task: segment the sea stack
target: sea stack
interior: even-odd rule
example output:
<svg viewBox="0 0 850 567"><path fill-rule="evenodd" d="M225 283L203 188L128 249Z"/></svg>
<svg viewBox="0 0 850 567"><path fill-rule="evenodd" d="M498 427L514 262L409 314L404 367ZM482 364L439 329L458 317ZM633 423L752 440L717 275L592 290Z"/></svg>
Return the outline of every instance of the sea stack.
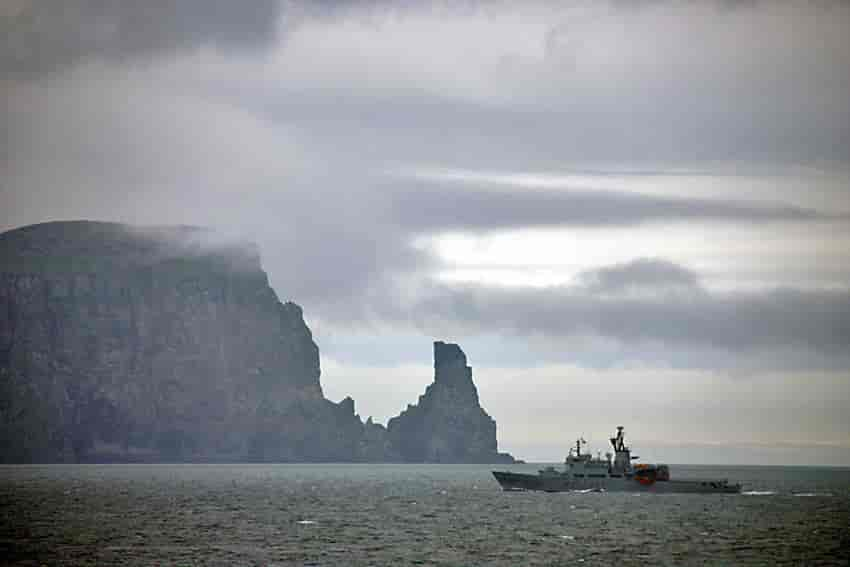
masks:
<svg viewBox="0 0 850 567"><path fill-rule="evenodd" d="M501 463L514 461L512 456L497 451L496 423L480 406L477 389L472 379L472 370L467 364L466 356L458 345L437 340L434 344L434 381L419 398L417 405L411 405L398 416L389 420L387 429L391 443L406 462L464 463Z"/></svg>

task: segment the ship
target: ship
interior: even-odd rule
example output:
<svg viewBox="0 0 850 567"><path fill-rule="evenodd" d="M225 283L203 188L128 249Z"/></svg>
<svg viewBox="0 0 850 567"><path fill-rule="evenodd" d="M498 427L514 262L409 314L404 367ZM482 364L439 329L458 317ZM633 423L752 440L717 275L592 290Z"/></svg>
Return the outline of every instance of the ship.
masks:
<svg viewBox="0 0 850 567"><path fill-rule="evenodd" d="M661 493L741 493L741 484L730 484L727 479L671 479L669 466L665 464L632 464L640 458L631 454L630 447L625 444L624 427L618 425L616 435L610 438L614 453L608 452L603 459L599 454L595 457L581 450L586 441L580 437L566 458L563 471L549 465L535 475L506 471L491 471L504 491L585 492L636 492Z"/></svg>

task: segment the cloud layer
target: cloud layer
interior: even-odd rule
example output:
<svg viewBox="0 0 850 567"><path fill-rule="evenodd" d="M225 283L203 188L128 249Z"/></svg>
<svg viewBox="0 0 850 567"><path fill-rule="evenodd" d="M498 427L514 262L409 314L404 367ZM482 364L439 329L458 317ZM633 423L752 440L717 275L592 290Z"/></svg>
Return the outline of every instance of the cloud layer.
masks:
<svg viewBox="0 0 850 567"><path fill-rule="evenodd" d="M576 348L577 363L625 360L716 368L761 355L770 365L846 368L850 243L848 181L850 5L843 2L673 3L574 2L423 4L380 2L321 3L155 1L105 3L72 0L57 9L52 3L16 1L2 7L0 128L7 133L0 154L0 226L7 228L51 219L89 218L151 224L200 224L216 226L259 242L267 269L280 295L304 303L308 316L327 328L392 328L404 333L519 336L617 343L618 349ZM516 234L518 254L536 255L556 268L571 260L561 250L533 251L521 231L546 228L577 240L569 254L582 257L571 284L508 287L485 278L459 285L439 278L441 271L462 269L433 250L448 235ZM492 172L562 172L581 172L582 183L555 185ZM670 235L685 228L706 242L683 253ZM615 261L600 252L599 242L625 234ZM735 286L755 270L763 281L756 290ZM789 170L799 174L792 189L780 188ZM708 285L710 276L731 283L725 292ZM656 251L636 247L646 237L659 244ZM705 273L722 259L722 275ZM434 175L429 170L463 172L461 176Z"/></svg>
<svg viewBox="0 0 850 567"><path fill-rule="evenodd" d="M468 285L434 289L431 297L423 299L414 309L414 318L426 327L442 328L444 321L461 321L479 330L500 329L524 336L539 336L551 339L575 337L604 337L635 347L663 344L671 348L707 347L731 353L761 351L771 354L779 350L808 350L845 359L850 342L850 295L848 291L804 291L789 289L756 292L712 293L700 288L686 269L667 263L639 260L629 265L602 268L579 278L590 285L562 286L539 289L507 288Z"/></svg>
<svg viewBox="0 0 850 567"><path fill-rule="evenodd" d="M249 6L242 6L226 0L150 0L143 2L102 2L95 0L67 0L58 5L48 0L17 1L11 0L0 12L0 36L0 74L14 73L33 77L61 70L91 59L105 58L121 64L128 63L139 57L167 56L176 51L214 45L223 50L267 47L275 40L280 8L279 0L256 0Z"/></svg>
<svg viewBox="0 0 850 567"><path fill-rule="evenodd" d="M646 222L704 220L722 220L754 223L758 222L788 220L828 220L830 215L813 210L789 205L766 205L749 202L712 199L663 197L605 190L538 189L534 190L492 191L481 187L412 183L402 181L406 189L393 195L392 189L387 191L393 201L392 218L410 229L431 232L455 230L490 230L523 227L579 227L635 225Z"/></svg>

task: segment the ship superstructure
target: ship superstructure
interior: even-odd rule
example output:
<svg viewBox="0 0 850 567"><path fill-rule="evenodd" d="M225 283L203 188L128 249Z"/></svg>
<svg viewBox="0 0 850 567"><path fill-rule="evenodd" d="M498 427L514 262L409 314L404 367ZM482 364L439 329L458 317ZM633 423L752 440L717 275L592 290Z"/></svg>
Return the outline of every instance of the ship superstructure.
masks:
<svg viewBox="0 0 850 567"><path fill-rule="evenodd" d="M640 457L632 456L630 448L625 444L624 426L618 426L615 436L610 438L613 451L605 454L605 458L582 452L582 446L587 443L580 437L565 459L563 471L550 466L543 469L536 475L517 473L509 471L493 471L494 476L504 490L535 490L553 492L577 490L670 492L715 493L739 493L742 487L738 484L729 484L726 479L699 479L671 480L668 466L664 464L631 464Z"/></svg>

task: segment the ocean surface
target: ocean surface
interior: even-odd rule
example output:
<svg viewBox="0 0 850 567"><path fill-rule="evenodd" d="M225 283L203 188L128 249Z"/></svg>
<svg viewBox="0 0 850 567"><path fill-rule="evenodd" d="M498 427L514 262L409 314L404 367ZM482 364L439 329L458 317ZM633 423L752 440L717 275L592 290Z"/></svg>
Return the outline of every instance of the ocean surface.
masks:
<svg viewBox="0 0 850 567"><path fill-rule="evenodd" d="M659 495L624 493L503 493L489 472L494 467L477 465L264 464L260 465L64 465L0 467L0 565L134 565L157 566L226 565L746 565L848 565L850 561L850 468L670 466L673 477L724 477L744 484L744 495ZM540 465L518 465L498 468L534 472Z"/></svg>

